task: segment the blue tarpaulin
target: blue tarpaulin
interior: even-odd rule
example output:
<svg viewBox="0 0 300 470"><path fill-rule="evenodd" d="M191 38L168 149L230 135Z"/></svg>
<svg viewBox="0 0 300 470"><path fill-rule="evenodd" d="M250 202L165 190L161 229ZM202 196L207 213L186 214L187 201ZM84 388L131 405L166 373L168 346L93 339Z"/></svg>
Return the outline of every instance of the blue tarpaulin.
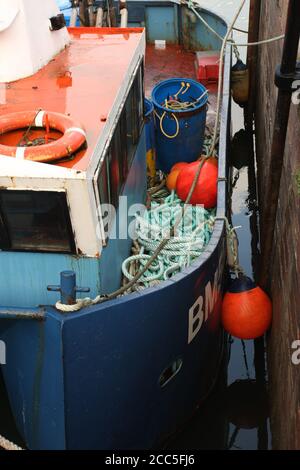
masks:
<svg viewBox="0 0 300 470"><path fill-rule="evenodd" d="M71 4L70 1L66 0L56 0L56 2L61 10L69 8Z"/></svg>

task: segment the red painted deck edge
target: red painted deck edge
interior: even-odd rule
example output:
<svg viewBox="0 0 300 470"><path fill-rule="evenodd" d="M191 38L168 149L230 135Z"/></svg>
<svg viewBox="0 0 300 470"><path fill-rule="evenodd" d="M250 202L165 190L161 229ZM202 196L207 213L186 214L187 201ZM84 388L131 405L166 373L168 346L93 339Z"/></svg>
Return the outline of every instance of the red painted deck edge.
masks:
<svg viewBox="0 0 300 470"><path fill-rule="evenodd" d="M106 35L123 34L142 33L144 29L144 28L139 27L133 28L126 28L98 27L69 27L67 28L69 32L69 33L76 36L76 35L85 34L99 34L101 33Z"/></svg>

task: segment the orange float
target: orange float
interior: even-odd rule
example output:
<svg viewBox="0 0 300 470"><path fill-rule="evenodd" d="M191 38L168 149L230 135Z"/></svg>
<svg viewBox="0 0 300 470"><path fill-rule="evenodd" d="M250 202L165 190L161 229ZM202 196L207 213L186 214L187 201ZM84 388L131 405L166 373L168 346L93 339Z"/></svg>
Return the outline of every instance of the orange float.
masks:
<svg viewBox="0 0 300 470"><path fill-rule="evenodd" d="M63 158L68 157L74 153L83 145L86 140L86 136L85 132L81 126L68 116L59 113L42 111L27 111L23 112L17 112L1 116L0 119L0 134L4 134L16 130L32 128L48 128L57 130L63 134L60 138L52 142L36 146L20 146L18 147L0 144L0 154L12 157L45 163L59 160Z"/></svg>
<svg viewBox="0 0 300 470"><path fill-rule="evenodd" d="M171 191L176 189L176 186L177 178L181 170L177 169L179 170L174 170L170 172L166 179L166 185L169 191L171 192Z"/></svg>
<svg viewBox="0 0 300 470"><path fill-rule="evenodd" d="M170 174L171 172L176 170L180 170L187 166L189 164L186 162L179 162L175 164L171 167Z"/></svg>
<svg viewBox="0 0 300 470"><path fill-rule="evenodd" d="M193 193L189 202L194 205L197 204L202 204L207 209L215 207L217 203L217 185L218 175L217 160L212 157L205 161L202 167ZM186 201L201 161L201 158L200 160L193 162L182 168L178 176L176 184L176 191L178 196L182 201Z"/></svg>
<svg viewBox="0 0 300 470"><path fill-rule="evenodd" d="M267 294L248 277L243 276L234 280L231 284L227 293L225 294L222 305L222 322L225 330L233 336L242 339L254 339L260 337L267 331L271 324L272 316L272 304Z"/></svg>

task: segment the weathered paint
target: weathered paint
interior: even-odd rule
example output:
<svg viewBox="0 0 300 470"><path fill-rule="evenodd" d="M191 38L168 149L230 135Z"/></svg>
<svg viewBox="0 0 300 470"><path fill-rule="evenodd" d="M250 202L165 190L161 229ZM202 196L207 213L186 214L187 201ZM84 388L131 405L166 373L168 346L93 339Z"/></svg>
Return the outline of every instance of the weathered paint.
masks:
<svg viewBox="0 0 300 470"><path fill-rule="evenodd" d="M166 40L167 44L181 44L188 50L196 51L199 50L220 50L221 46L221 41L202 24L192 11L186 7L177 5L176 2L164 1L145 1L127 0L127 6L129 13L129 25L134 26L145 26L147 34L147 43L154 43L155 39L159 39ZM206 22L219 34L224 37L227 30L226 22L216 14L202 7L199 12Z"/></svg>
<svg viewBox="0 0 300 470"><path fill-rule="evenodd" d="M42 309L38 312L30 310L26 311L23 307L21 310L16 309L0 308L0 319L21 320L26 320L24 319L32 320L36 320L40 321L45 320L45 313Z"/></svg>
<svg viewBox="0 0 300 470"><path fill-rule="evenodd" d="M223 42L212 33L208 29L196 16L193 12L186 7L182 7L181 10L182 32L182 40L183 44L186 49L195 51L204 50L220 50ZM199 13L200 13L203 18L221 37L225 36L227 29L227 24L215 15L202 9Z"/></svg>
<svg viewBox="0 0 300 470"><path fill-rule="evenodd" d="M147 43L153 43L157 40L165 40L169 44L178 44L179 38L177 32L177 20L176 11L177 7L176 5L166 6L163 8L159 6L149 6L149 4L145 7L146 21L146 27Z"/></svg>

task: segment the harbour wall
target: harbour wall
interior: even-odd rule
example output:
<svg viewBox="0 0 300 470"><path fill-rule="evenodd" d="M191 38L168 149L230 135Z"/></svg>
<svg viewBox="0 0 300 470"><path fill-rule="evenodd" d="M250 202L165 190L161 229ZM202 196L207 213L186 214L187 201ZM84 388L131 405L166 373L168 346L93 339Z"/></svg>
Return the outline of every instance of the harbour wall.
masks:
<svg viewBox="0 0 300 470"><path fill-rule="evenodd" d="M300 364L298 364L294 341L300 340L300 304L299 300L300 284L300 105L295 95L291 107L280 188L280 193L274 237L273 253L270 261L272 277L270 291L273 302L273 324L268 339L268 369L269 377L271 426L273 438L272 445L274 449L300 449ZM277 89L274 84L275 68L281 61L283 40L258 46L258 59L256 99L256 145L258 173L258 187L260 208L268 209L268 202L264 197L264 189L268 179L277 95ZM288 0L261 0L259 40L284 34L287 14Z"/></svg>

